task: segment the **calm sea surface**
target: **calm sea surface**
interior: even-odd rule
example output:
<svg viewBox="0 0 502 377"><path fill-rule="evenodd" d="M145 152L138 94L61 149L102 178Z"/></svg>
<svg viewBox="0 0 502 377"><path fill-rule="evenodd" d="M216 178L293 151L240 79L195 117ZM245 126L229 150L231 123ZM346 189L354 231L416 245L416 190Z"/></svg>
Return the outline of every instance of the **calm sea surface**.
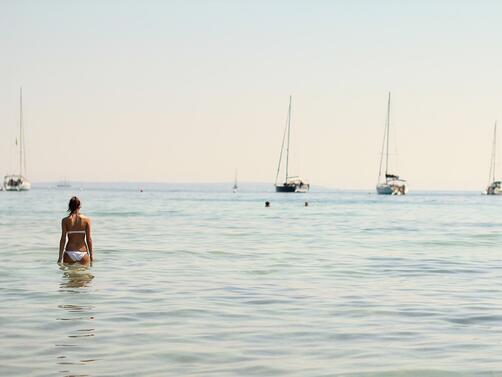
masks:
<svg viewBox="0 0 502 377"><path fill-rule="evenodd" d="M62 189L37 188L25 193L0 192L0 376L358 376L502 376L502 198L481 196L477 193L412 193L405 197L385 197L363 192L312 192L308 194L280 194L245 188L236 194L216 186L151 186L140 192L134 185L126 186ZM60 225L69 196L79 194L83 205L82 212L93 219L96 260L91 268L60 267L56 264ZM271 200L271 208L264 208L264 200Z"/></svg>

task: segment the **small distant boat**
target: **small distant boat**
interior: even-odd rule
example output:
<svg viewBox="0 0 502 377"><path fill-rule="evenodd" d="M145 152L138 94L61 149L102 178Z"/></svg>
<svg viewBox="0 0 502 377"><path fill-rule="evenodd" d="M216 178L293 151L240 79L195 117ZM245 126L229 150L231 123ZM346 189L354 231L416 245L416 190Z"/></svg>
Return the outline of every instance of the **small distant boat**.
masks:
<svg viewBox="0 0 502 377"><path fill-rule="evenodd" d="M23 113L23 108L22 87L20 90L20 119L19 140L19 144L16 138L16 145L19 145L19 174L9 174L4 177L3 188L6 191L27 191L31 189L31 184L28 179L23 175L26 174L26 156L24 144Z"/></svg>
<svg viewBox="0 0 502 377"><path fill-rule="evenodd" d="M380 163L378 181L376 186L376 190L379 195L405 195L407 192L407 183L397 175L389 173L388 169L389 167L389 139L390 119L391 97L390 91L388 97L387 115L382 146ZM385 154L385 181L382 180L382 168L384 157Z"/></svg>
<svg viewBox="0 0 502 377"><path fill-rule="evenodd" d="M234 182L233 189L233 193L236 193L238 189L237 176L237 168L235 171Z"/></svg>
<svg viewBox="0 0 502 377"><path fill-rule="evenodd" d="M288 168L289 168L290 141L291 127L291 116L292 100L292 96L290 96L289 101L288 115L286 127L284 131L280 155L276 176L275 185L276 192L287 193L304 193L309 191L310 186L309 182L297 176L289 176ZM282 159L284 152L284 148L286 148L285 175L285 179L282 184L278 184L279 177Z"/></svg>
<svg viewBox="0 0 502 377"><path fill-rule="evenodd" d="M69 188L71 187L71 183L66 179L65 179L61 181L56 184L56 187L59 188Z"/></svg>
<svg viewBox="0 0 502 377"><path fill-rule="evenodd" d="M495 122L494 128L493 139L491 159L490 166L489 181L489 185L488 185L484 194L489 195L502 195L502 183L500 180L496 180L496 152L497 130L497 123Z"/></svg>

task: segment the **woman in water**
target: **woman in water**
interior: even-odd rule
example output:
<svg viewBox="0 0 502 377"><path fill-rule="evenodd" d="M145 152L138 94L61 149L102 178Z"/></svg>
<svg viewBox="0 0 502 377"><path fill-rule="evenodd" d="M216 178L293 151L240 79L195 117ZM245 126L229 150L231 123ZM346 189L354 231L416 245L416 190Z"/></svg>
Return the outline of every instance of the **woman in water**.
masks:
<svg viewBox="0 0 502 377"><path fill-rule="evenodd" d="M80 214L80 200L75 196L69 200L68 209L69 215L62 219L62 231L59 248L59 254L58 263L67 263L71 264L75 263L88 264L93 260L93 247L91 235L91 219Z"/></svg>

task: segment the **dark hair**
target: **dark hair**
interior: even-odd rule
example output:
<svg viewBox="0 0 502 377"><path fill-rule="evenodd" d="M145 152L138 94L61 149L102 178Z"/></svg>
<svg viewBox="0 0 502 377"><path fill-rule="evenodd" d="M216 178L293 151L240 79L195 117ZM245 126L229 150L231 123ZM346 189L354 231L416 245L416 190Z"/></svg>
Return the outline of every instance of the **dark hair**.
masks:
<svg viewBox="0 0 502 377"><path fill-rule="evenodd" d="M68 213L69 211L71 215L72 214L77 210L79 209L81 204L79 198L75 196L73 196L70 200L68 206Z"/></svg>

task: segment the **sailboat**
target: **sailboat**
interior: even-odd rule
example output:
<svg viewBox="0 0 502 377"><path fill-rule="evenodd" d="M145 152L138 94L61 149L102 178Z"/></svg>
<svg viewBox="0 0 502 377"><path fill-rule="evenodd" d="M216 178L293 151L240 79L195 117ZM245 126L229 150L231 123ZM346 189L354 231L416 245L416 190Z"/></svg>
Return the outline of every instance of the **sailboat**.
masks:
<svg viewBox="0 0 502 377"><path fill-rule="evenodd" d="M12 174L4 176L4 181L3 186L5 191L27 191L31 189L31 184L28 180L23 174L27 173L26 172L26 157L24 143L23 115L23 109L22 88L20 88L20 120L19 127L20 127L19 134L19 174ZM16 145L18 144L16 139Z"/></svg>
<svg viewBox="0 0 502 377"><path fill-rule="evenodd" d="M71 187L71 183L66 179L68 178L64 178L63 180L58 182L56 185L57 188L69 188Z"/></svg>
<svg viewBox="0 0 502 377"><path fill-rule="evenodd" d="M280 156L278 164L276 176L275 185L276 192L285 192L289 193L294 192L301 192L303 193L308 191L310 187L309 182L303 179L298 176L290 176L288 171L289 165L290 144L291 126L291 120L292 98L290 95L289 100L288 114L286 126L284 131L281 149ZM284 152L285 147L286 149L285 174L285 178L283 184L278 184L281 165L282 159Z"/></svg>
<svg viewBox="0 0 502 377"><path fill-rule="evenodd" d="M489 184L487 187L485 194L488 195L502 195L502 182L495 179L496 167L496 148L497 128L497 124L495 121L494 129L492 150L490 166L489 180Z"/></svg>
<svg viewBox="0 0 502 377"><path fill-rule="evenodd" d="M238 189L237 176L237 170L235 170L234 182L233 189L233 193L236 193Z"/></svg>
<svg viewBox="0 0 502 377"><path fill-rule="evenodd" d="M381 195L403 195L407 193L407 186L406 181L402 179L397 175L389 173L389 142L390 120L391 98L390 91L388 97L387 115L382 146L378 180L376 187L377 193ZM385 154L385 181L382 180L382 168L384 157Z"/></svg>

